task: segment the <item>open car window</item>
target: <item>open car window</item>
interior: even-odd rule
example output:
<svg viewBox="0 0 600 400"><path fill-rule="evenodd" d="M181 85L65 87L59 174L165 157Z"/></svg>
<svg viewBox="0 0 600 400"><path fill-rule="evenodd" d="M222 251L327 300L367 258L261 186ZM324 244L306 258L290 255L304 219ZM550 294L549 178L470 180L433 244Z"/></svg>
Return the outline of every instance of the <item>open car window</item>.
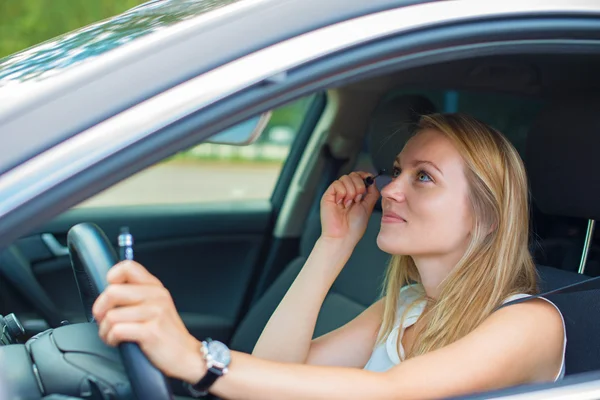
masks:
<svg viewBox="0 0 600 400"><path fill-rule="evenodd" d="M243 146L209 143L198 144L144 170L78 205L77 208L96 207L189 204L244 200L268 200L271 196L279 178L282 169L310 106L316 96L308 96L273 110L266 128L254 143Z"/></svg>

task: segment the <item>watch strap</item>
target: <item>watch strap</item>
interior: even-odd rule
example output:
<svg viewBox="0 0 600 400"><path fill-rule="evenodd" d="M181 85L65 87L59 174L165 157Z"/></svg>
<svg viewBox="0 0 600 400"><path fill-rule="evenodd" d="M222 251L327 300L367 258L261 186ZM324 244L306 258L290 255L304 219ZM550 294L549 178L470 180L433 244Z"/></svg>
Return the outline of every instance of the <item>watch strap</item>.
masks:
<svg viewBox="0 0 600 400"><path fill-rule="evenodd" d="M196 398L205 396L209 393L209 389L212 385L219 377L223 375L223 371L218 368L211 367L207 371L205 375L194 385L186 384L186 388L191 395Z"/></svg>
<svg viewBox="0 0 600 400"><path fill-rule="evenodd" d="M193 384L187 383L184 385L190 395L196 398L208 395L209 389L219 377L223 376L228 371L227 367L230 361L224 361L224 365L220 365L213 360L209 349L213 341L210 337L203 341L202 342L200 351L204 360L206 363L208 368L205 374L197 383ZM228 352L229 350L225 345L220 342L214 342L218 347L220 346L224 347Z"/></svg>

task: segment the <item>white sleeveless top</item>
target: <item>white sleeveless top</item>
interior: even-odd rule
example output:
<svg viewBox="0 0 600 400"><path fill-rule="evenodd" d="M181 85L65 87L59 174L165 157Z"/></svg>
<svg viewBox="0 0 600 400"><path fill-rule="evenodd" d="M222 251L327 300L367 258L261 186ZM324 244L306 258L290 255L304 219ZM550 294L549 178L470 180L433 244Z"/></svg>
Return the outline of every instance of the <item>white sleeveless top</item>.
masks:
<svg viewBox="0 0 600 400"><path fill-rule="evenodd" d="M424 295L424 288L419 284L404 286L400 291L400 300L397 312L396 322L391 332L385 342L376 346L369 360L363 369L376 372L383 372L393 367L401 362L405 357L404 349L401 342L405 329L413 325L419 318L426 304L425 299L418 299ZM564 334L562 364L561 368L555 379L557 381L563 378L565 373L566 330L563 316L557 306L549 300L542 297L539 297L551 303L558 310L562 320ZM503 304L513 300L530 296L527 294L516 294L506 299ZM409 309L401 326L400 321L408 305Z"/></svg>

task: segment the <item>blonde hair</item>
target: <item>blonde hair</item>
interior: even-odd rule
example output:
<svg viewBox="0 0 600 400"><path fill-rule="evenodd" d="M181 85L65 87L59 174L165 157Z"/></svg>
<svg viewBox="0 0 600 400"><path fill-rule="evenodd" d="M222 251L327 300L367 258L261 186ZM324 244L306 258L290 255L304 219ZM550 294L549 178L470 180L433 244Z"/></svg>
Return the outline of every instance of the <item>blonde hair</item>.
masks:
<svg viewBox="0 0 600 400"><path fill-rule="evenodd" d="M421 117L415 133L431 128L445 135L460 153L465 163L465 173L469 186L474 223L470 242L464 255L444 280L437 300L429 299L423 315L427 324L419 334L416 342L406 354L407 359L445 346L468 334L484 321L508 296L518 293L537 294L537 275L528 246L529 222L527 178L522 160L513 146L501 133L471 117L460 114L432 114ZM407 284L421 282L418 271L410 255L392 256L384 284L384 313L378 343L383 342L389 335L393 328L398 310L400 289Z"/></svg>

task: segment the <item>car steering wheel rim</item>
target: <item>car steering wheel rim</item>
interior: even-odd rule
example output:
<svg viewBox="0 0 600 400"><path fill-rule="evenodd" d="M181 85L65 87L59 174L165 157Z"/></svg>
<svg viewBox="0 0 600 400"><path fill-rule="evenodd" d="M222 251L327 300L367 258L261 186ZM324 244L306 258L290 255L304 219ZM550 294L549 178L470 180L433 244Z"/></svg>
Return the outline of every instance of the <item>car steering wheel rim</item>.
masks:
<svg viewBox="0 0 600 400"><path fill-rule="evenodd" d="M82 223L72 227L68 233L67 239L70 257L72 265L88 321L94 321L91 312L91 307L96 298L108 285L106 276L110 268L118 262L118 257L113 247L103 231L97 225L89 223ZM173 400L173 395L165 377L149 360L136 343L120 343L119 350L135 396L141 400Z"/></svg>

